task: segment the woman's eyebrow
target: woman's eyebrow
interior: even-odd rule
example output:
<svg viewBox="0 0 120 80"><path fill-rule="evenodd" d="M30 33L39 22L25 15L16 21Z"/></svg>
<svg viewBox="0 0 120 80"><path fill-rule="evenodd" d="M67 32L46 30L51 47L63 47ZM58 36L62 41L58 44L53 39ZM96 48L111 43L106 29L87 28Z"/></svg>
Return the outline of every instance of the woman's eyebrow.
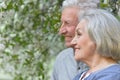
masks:
<svg viewBox="0 0 120 80"><path fill-rule="evenodd" d="M77 32L81 31L81 29L79 28L77 28L76 31Z"/></svg>

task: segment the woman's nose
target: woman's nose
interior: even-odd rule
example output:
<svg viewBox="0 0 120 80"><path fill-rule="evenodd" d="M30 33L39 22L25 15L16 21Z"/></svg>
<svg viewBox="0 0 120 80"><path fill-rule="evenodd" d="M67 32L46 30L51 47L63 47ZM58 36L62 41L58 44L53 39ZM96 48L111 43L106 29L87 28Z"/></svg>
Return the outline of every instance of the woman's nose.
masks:
<svg viewBox="0 0 120 80"><path fill-rule="evenodd" d="M76 38L75 36L71 42L72 45L75 45L76 43Z"/></svg>

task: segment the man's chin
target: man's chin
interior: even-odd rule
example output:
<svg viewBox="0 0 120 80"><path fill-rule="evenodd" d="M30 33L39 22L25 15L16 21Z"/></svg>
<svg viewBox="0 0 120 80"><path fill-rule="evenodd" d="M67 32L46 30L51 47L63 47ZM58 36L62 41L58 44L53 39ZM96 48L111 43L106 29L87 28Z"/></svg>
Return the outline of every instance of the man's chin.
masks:
<svg viewBox="0 0 120 80"><path fill-rule="evenodd" d="M70 47L74 48L73 47L73 45L69 43L65 43L65 46L69 48Z"/></svg>

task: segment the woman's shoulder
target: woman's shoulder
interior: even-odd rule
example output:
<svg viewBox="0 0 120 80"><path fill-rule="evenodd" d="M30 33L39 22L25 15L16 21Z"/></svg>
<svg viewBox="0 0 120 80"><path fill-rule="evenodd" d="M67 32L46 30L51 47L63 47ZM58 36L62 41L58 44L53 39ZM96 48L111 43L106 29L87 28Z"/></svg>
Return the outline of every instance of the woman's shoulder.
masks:
<svg viewBox="0 0 120 80"><path fill-rule="evenodd" d="M103 72L101 70L102 74L104 72L105 73L109 73L107 72L114 73L119 73L120 75L120 64L115 64L103 70Z"/></svg>
<svg viewBox="0 0 120 80"><path fill-rule="evenodd" d="M118 64L119 65L114 65L107 68L101 71L94 73L92 74L94 75L89 76L92 78L96 80L96 79L99 80L120 80L120 65Z"/></svg>
<svg viewBox="0 0 120 80"><path fill-rule="evenodd" d="M117 65L113 65L104 69L90 74L86 79L87 80L120 80L120 66L118 63ZM79 79L83 72L86 72L84 70L81 74L80 72L73 80L79 80Z"/></svg>

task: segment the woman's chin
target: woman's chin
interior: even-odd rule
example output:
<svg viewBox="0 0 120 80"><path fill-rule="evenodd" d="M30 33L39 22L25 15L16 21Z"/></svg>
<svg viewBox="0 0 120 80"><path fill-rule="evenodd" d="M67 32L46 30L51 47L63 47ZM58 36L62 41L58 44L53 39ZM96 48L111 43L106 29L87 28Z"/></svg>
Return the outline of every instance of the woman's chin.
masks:
<svg viewBox="0 0 120 80"><path fill-rule="evenodd" d="M76 61L80 61L80 58L78 56L74 56L74 57Z"/></svg>

